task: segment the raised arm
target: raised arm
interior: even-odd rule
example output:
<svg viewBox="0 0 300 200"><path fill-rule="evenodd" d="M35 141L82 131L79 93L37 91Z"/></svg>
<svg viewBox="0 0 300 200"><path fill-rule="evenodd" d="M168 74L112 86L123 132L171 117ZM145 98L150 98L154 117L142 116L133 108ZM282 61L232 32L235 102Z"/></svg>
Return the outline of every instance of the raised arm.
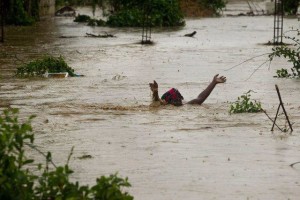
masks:
<svg viewBox="0 0 300 200"><path fill-rule="evenodd" d="M197 104L201 105L207 98L213 90L217 84L221 83L225 83L226 81L226 77L223 76L219 77L218 78L219 74L218 74L214 76L212 82L208 85L206 89L199 94L197 98L192 100L187 103L190 104Z"/></svg>
<svg viewBox="0 0 300 200"><path fill-rule="evenodd" d="M153 83L149 83L150 88L152 92L152 101L155 102L161 102L159 103L165 105L166 103L165 101L160 99L158 93L158 85L156 81L154 79Z"/></svg>

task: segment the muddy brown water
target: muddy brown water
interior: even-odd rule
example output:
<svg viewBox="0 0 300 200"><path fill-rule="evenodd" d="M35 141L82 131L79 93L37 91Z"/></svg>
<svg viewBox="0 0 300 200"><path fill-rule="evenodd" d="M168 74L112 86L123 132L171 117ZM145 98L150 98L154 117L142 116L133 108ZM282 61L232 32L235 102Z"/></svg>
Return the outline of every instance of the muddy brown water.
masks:
<svg viewBox="0 0 300 200"><path fill-rule="evenodd" d="M21 119L32 114L38 115L33 122L37 146L45 151L52 151L55 163L64 164L72 146L75 146L71 166L76 172L71 178L84 184L94 184L96 177L117 172L123 177L128 177L132 187L128 190L137 200L227 199L300 199L300 164L291 168L290 164L300 161L300 141L299 136L300 84L299 80L273 78L275 70L287 66L285 60L277 59L269 66L257 67L266 60L267 56L258 57L229 70L228 69L248 59L271 51L271 46L262 45L273 38L273 17L262 16L260 17L232 17L193 19L187 19L185 27L178 29L155 29L152 38L155 44L150 46L143 46L137 43L141 41L141 30L133 28L114 29L103 27L90 27L73 22L71 18L52 18L41 22L32 27L7 27L5 43L1 44L0 59L0 108L12 107L20 108ZM86 77L59 79L19 79L12 77L17 66L23 62L39 57L44 54L62 55L70 66ZM228 115L229 105L245 92L251 89L255 91L251 97L261 102L270 116L274 117L279 102L275 89L275 83L279 86L286 109L293 124L294 131L291 135L277 130L271 132L272 123L264 113ZM150 108L151 99L148 83L155 80L159 83L160 94L172 87L178 88L187 101L193 98L206 87L216 72L226 76L228 80L226 84L218 85L207 100L202 106L187 105L180 107L166 106L162 108ZM106 32L114 34L115 38L95 38L85 37L85 33L102 34ZM299 28L298 19L284 19L285 30L291 27ZM181 37L195 30L197 33L194 38ZM284 116L280 115L278 123L281 127L285 125ZM41 158L33 152L29 152L42 162ZM92 158L78 159L88 154Z"/></svg>

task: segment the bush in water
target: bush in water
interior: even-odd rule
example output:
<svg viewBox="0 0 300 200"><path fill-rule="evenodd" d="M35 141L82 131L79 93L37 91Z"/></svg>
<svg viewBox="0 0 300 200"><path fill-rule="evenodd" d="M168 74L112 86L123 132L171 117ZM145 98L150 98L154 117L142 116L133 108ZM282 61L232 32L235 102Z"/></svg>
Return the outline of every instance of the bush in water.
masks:
<svg viewBox="0 0 300 200"><path fill-rule="evenodd" d="M57 58L52 56L44 56L43 58L32 61L21 66L17 68L16 75L16 76L21 77L25 77L42 76L46 73L53 73L68 72L70 76L76 76L73 69L70 67L68 65L61 56Z"/></svg>
<svg viewBox="0 0 300 200"><path fill-rule="evenodd" d="M111 5L114 5L114 12L108 17L107 25L115 27L124 27L122 26L131 27L138 27L143 26L144 10L144 6L149 13L149 25L154 26L181 26L185 25L184 19L180 9L178 0L169 1L163 0L152 0L150 5L148 0L123 0L116 3L112 2Z"/></svg>
<svg viewBox="0 0 300 200"><path fill-rule="evenodd" d="M1 0L1 3L3 7L2 11L6 14L3 18L5 24L12 25L22 25L20 26L27 25L32 25L34 22L39 20L39 0L23 1L25 0Z"/></svg>
<svg viewBox="0 0 300 200"><path fill-rule="evenodd" d="M204 8L208 8L212 10L215 14L219 15L223 8L224 9L226 6L227 1L223 0L202 0L200 1L199 1L201 5L203 5Z"/></svg>
<svg viewBox="0 0 300 200"><path fill-rule="evenodd" d="M250 99L252 90L250 90L243 95L239 97L238 97L237 101L231 104L230 107L229 113L231 114L234 113L250 113L261 112L262 110L261 103L256 101L253 101Z"/></svg>
<svg viewBox="0 0 300 200"><path fill-rule="evenodd" d="M87 15L79 15L81 14L78 15L75 17L74 22L89 22L91 19L91 17Z"/></svg>
<svg viewBox="0 0 300 200"><path fill-rule="evenodd" d="M297 14L298 6L300 2L300 0L285 0L283 1L284 7L284 11L289 14L291 15L295 15Z"/></svg>

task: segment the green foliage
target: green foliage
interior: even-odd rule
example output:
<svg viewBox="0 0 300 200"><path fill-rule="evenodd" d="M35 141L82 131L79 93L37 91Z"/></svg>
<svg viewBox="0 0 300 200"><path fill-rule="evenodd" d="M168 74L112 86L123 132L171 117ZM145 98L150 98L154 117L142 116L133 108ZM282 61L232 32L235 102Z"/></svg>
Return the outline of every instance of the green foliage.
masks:
<svg viewBox="0 0 300 200"><path fill-rule="evenodd" d="M14 25L32 25L35 21L39 19L39 10L38 3L39 5L39 0L24 1L25 0L3 0L4 9L5 15L5 24Z"/></svg>
<svg viewBox="0 0 300 200"><path fill-rule="evenodd" d="M123 193L120 189L122 187L129 187L131 186L127 178L124 179L117 177L117 174L113 174L108 177L101 176L101 178L98 178L96 182L97 182L97 184L91 188L91 190L95 199L120 200L131 200L134 198L127 193L128 192Z"/></svg>
<svg viewBox="0 0 300 200"><path fill-rule="evenodd" d="M90 16L86 15L79 15L81 14L77 15L75 19L74 18L74 22L89 22L91 20Z"/></svg>
<svg viewBox="0 0 300 200"><path fill-rule="evenodd" d="M106 22L105 21L101 19L97 20L98 19L92 19L90 16L86 15L81 15L79 14L74 20L74 22L78 22L82 23L83 22L87 22L87 25L90 26L105 26L106 24Z"/></svg>
<svg viewBox="0 0 300 200"><path fill-rule="evenodd" d="M51 153L44 154L33 145L34 141L34 136L32 132L31 121L34 116L30 117L25 123L19 123L17 115L19 110L15 109L10 110L5 110L1 116L0 114L0 199L28 199L32 200L49 199L63 199L102 200L133 200L133 197L126 192L122 192L122 188L131 186L128 182L127 178L123 179L118 177L117 174L111 175L107 177L103 176L97 180L95 185L91 187L87 186L80 186L78 182L73 183L69 180L69 176L74 172L69 167L69 163L73 150L73 148L68 158L67 164L63 166L57 166L53 163ZM33 159L28 159L25 155L25 146L33 148L46 157L46 165L36 164ZM50 169L49 163L53 165L54 169ZM38 165L37 169L33 168ZM30 163L30 167L26 166Z"/></svg>
<svg viewBox="0 0 300 200"><path fill-rule="evenodd" d="M111 16L110 16L106 24L112 27L130 27L132 26L139 27L143 25L143 19L142 17L143 13L141 9L135 8L137 9L131 8L133 9L124 10L117 12L119 13Z"/></svg>
<svg viewBox="0 0 300 200"><path fill-rule="evenodd" d="M252 90L250 90L243 95L239 97L238 97L237 101L231 104L230 107L229 113L231 114L234 113L252 113L261 112L262 110L261 103L254 100L254 101L250 99Z"/></svg>
<svg viewBox="0 0 300 200"><path fill-rule="evenodd" d="M225 0L198 0L201 5L203 5L203 7L208 8L214 11L214 13L219 14L226 6L227 1Z"/></svg>
<svg viewBox="0 0 300 200"><path fill-rule="evenodd" d="M115 27L124 27L122 26L131 27L139 27L143 26L144 17L144 9L148 14L149 25L154 26L183 26L185 23L183 18L183 14L181 12L179 7L178 0L171 0L173 1L166 0L152 0L150 4L148 0L137 1L139 0L122 0L117 3L112 0L112 5L114 5L114 13L108 17L107 25Z"/></svg>
<svg viewBox="0 0 300 200"><path fill-rule="evenodd" d="M67 5L65 0L55 0L55 6L57 7L61 7Z"/></svg>
<svg viewBox="0 0 300 200"><path fill-rule="evenodd" d="M97 20L98 19L92 19L90 16L86 15L81 15L79 14L74 20L74 22L85 22L89 23L86 25L91 26L105 26L106 24L106 22L105 21L101 19Z"/></svg>
<svg viewBox="0 0 300 200"><path fill-rule="evenodd" d="M88 22L88 26L105 26L106 24L106 22L104 20L100 19L99 20L95 19L90 19Z"/></svg>
<svg viewBox="0 0 300 200"><path fill-rule="evenodd" d="M33 143L34 137L32 133L31 134L32 128L30 122L33 117L30 117L28 121L20 125L16 116L18 110L14 109L12 110L5 110L0 118L0 199L32 199L33 195L33 188L34 180L37 178L27 170L23 169L26 165L31 163L34 161L25 157L24 142Z"/></svg>
<svg viewBox="0 0 300 200"><path fill-rule="evenodd" d="M298 6L300 2L300 0L285 0L283 1L284 7L284 11L287 13L291 15L296 15L297 13Z"/></svg>
<svg viewBox="0 0 300 200"><path fill-rule="evenodd" d="M74 69L73 69L67 65L67 64L61 56L57 58L50 56L44 56L43 58L32 61L17 68L16 76L21 77L25 77L42 76L46 73L53 73L68 72L70 76L75 76Z"/></svg>
<svg viewBox="0 0 300 200"><path fill-rule="evenodd" d="M55 0L55 5L56 7L71 6L83 6L90 5L94 3L98 4L97 3L97 1L103 1L101 0Z"/></svg>
<svg viewBox="0 0 300 200"><path fill-rule="evenodd" d="M287 69L282 68L282 69L277 70L276 73L278 75L273 77L282 78L287 78L291 76L291 74L289 74Z"/></svg>
<svg viewBox="0 0 300 200"><path fill-rule="evenodd" d="M292 64L291 73L289 73L287 69L285 69L277 70L277 77L290 77L299 78L300 76L300 38L299 40L300 31L298 30L293 30L290 32L296 32L296 37L284 36L285 38L293 43L293 45L283 45L272 48L272 52L269 56L270 61L271 61L276 57L282 57L286 58L288 62Z"/></svg>

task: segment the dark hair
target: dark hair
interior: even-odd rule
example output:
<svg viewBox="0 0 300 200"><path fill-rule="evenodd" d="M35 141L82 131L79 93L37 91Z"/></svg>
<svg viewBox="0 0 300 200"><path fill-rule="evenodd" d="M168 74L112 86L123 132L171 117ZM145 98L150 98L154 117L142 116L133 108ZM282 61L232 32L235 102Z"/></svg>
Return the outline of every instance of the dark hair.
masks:
<svg viewBox="0 0 300 200"><path fill-rule="evenodd" d="M171 104L177 106L181 106L182 104L182 100L184 99L180 92L175 88L173 88L171 89L162 95L161 99L165 100L168 104Z"/></svg>

